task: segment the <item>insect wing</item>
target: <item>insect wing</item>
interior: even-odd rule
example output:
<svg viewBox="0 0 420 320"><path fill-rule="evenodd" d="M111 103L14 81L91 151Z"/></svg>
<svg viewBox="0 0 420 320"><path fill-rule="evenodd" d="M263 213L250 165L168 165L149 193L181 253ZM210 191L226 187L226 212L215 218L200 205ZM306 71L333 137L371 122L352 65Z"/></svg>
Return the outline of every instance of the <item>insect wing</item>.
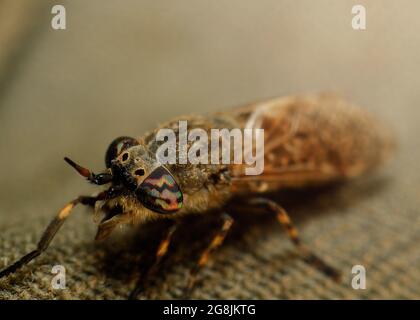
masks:
<svg viewBox="0 0 420 320"><path fill-rule="evenodd" d="M264 128L264 170L262 174L257 176L246 176L243 169L234 173L235 183L239 186L260 185L262 191L272 190L282 187L299 187L303 185L320 184L349 177L357 176L377 166L387 158L393 146L393 140L388 131L373 119L367 112L352 105L339 97L329 94L298 96L285 97L251 105L234 110L233 116L239 121L244 128ZM253 148L247 151L255 154L255 142ZM254 192L257 187L253 186Z"/></svg>

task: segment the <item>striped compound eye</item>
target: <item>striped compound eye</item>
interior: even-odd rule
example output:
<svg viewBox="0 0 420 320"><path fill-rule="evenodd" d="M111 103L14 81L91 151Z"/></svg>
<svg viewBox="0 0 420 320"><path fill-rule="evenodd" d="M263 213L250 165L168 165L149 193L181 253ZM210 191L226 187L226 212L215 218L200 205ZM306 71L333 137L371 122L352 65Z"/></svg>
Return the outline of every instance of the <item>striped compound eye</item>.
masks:
<svg viewBox="0 0 420 320"><path fill-rule="evenodd" d="M106 153L105 158L105 163L107 168L110 168L112 160L116 159L120 153L131 147L139 144L137 140L131 137L123 136L115 139L109 146Z"/></svg>
<svg viewBox="0 0 420 320"><path fill-rule="evenodd" d="M163 214L168 214L173 213L182 208L183 202L183 196L182 191L169 171L164 166L160 166L149 175L136 190L136 195L145 207L153 211Z"/></svg>

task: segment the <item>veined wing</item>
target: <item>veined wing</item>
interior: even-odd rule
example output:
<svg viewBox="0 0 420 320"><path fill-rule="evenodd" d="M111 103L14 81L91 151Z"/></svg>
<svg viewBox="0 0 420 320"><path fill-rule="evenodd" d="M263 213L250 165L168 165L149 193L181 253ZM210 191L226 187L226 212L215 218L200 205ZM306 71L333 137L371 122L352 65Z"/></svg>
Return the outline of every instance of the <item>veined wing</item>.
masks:
<svg viewBox="0 0 420 320"><path fill-rule="evenodd" d="M231 113L243 128L264 128L264 170L262 174L256 176L246 175L244 170L246 166L237 167L232 170L233 180L233 186L240 190L267 191L285 187L297 187L313 184L320 184L360 175L375 168L385 160L393 147L394 143L389 132L365 111L336 96L329 94L318 94L320 95L294 96L275 99L234 109ZM255 155L255 142L253 148L243 152L251 152Z"/></svg>

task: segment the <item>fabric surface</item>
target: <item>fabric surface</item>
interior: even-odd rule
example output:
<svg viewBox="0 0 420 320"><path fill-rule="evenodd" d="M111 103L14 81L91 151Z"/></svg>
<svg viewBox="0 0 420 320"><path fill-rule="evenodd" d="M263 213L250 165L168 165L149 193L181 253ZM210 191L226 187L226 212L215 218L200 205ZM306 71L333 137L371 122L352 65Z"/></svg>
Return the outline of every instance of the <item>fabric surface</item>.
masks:
<svg viewBox="0 0 420 320"><path fill-rule="evenodd" d="M236 220L232 232L201 273L192 298L289 299L420 299L419 197L420 176L418 126L420 115L418 90L420 67L418 4L415 0L397 4L393 1L359 1L367 7L367 31L356 31L351 28L351 1L264 1L226 1L193 3L189 1L125 1L123 6L113 1L73 1L62 1L67 11L67 30L57 31L50 28L50 8L41 11L37 19L40 33L31 33L29 46L20 46L24 52L18 68L1 69L3 79L0 100L0 166L2 181L0 188L0 269L33 249L49 221L66 202L78 195L97 192L61 160L65 155L97 171L102 170L105 150L112 139L121 135L137 135L174 116L192 112L205 113L273 96L323 90L336 91L388 122L395 132L399 147L392 162L375 174L347 184L315 190L281 192L273 197L287 209L306 243L319 255L342 272L344 281L337 284L306 264L299 256L281 228L270 215L233 213ZM0 281L0 299L125 299L133 287L138 266L148 251L153 251L165 226L161 224L121 230L103 243L94 243L95 225L88 209L77 208L43 255L18 272ZM215 220L191 219L177 232L167 260L139 298L143 299L180 298L189 271L217 225ZM367 285L366 290L353 290L351 269L355 264L366 267ZM66 271L66 290L53 289L51 267L62 264ZM8 55L0 63L15 65Z"/></svg>

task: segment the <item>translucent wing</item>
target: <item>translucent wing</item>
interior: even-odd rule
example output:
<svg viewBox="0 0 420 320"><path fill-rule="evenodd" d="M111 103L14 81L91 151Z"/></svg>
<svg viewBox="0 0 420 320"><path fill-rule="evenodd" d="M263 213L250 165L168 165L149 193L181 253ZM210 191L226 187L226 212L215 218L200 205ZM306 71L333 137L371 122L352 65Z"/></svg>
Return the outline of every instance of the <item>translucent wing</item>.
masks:
<svg viewBox="0 0 420 320"><path fill-rule="evenodd" d="M251 105L233 110L231 114L240 124L244 128L264 128L264 170L262 174L257 176L245 175L244 166L233 168L232 173L234 182L233 186L239 190L266 191L283 187L299 187L304 185L319 184L357 176L376 167L386 159L394 144L389 132L366 112L337 97L330 94L285 97ZM255 152L255 144L253 149L244 152Z"/></svg>

